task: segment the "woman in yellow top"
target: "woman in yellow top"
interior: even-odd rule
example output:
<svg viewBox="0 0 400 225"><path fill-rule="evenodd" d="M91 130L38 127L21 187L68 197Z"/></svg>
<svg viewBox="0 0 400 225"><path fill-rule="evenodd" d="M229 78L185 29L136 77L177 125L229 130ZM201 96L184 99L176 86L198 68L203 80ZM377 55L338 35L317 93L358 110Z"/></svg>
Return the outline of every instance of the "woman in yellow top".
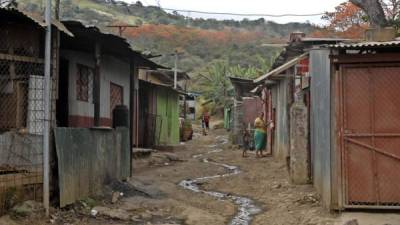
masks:
<svg viewBox="0 0 400 225"><path fill-rule="evenodd" d="M259 157L263 157L263 153L261 152L265 149L266 143L266 125L263 118L264 118L264 114L265 113L261 112L260 116L256 118L254 124L255 128L255 132L254 136L255 144L256 156Z"/></svg>

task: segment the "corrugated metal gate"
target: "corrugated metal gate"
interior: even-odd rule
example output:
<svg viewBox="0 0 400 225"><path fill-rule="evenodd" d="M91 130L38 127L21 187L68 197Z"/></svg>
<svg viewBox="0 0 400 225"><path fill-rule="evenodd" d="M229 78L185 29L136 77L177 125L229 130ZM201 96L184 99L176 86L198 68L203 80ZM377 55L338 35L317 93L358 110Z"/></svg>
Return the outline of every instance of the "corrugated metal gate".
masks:
<svg viewBox="0 0 400 225"><path fill-rule="evenodd" d="M344 206L348 208L355 208L359 207L366 208L370 207L379 208L400 208L400 101L400 65L393 64L341 66L341 110L341 149Z"/></svg>

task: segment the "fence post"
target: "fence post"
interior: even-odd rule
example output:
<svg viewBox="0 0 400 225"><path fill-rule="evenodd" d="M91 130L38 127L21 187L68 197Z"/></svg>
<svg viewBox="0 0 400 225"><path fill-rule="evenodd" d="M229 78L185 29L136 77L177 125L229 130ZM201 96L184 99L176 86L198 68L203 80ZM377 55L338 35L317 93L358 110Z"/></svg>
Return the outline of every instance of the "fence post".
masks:
<svg viewBox="0 0 400 225"><path fill-rule="evenodd" d="M51 17L51 0L47 0L45 15L47 28L46 31L45 56L45 67L44 106L44 118L43 141L43 202L46 212L46 216L49 216L49 171L49 145L50 137L49 139L50 129L50 84L51 62Z"/></svg>

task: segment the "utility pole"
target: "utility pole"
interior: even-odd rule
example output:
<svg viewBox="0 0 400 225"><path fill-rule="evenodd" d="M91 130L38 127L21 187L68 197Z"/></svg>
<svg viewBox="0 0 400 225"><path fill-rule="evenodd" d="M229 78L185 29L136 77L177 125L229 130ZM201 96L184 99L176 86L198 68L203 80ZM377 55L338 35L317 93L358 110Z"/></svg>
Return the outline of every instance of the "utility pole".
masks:
<svg viewBox="0 0 400 225"><path fill-rule="evenodd" d="M132 25L110 25L106 27L114 28L118 28L120 38L121 37L122 37L123 32L128 28L136 28L140 26Z"/></svg>
<svg viewBox="0 0 400 225"><path fill-rule="evenodd" d="M56 0L55 3L55 18L56 20L60 20L60 0Z"/></svg>
<svg viewBox="0 0 400 225"><path fill-rule="evenodd" d="M50 84L51 62L51 40L52 36L51 27L51 11L52 9L51 4L51 0L47 0L45 13L46 27L45 53L45 60L44 99L44 118L43 141L43 202L46 213L46 216L49 216L49 196L50 184L49 179L50 171L49 162L49 153L50 131Z"/></svg>
<svg viewBox="0 0 400 225"><path fill-rule="evenodd" d="M184 98L184 119L187 119L187 96L186 98L187 90L187 80L185 83L185 87L184 92L185 90L185 95L183 96Z"/></svg>
<svg viewBox="0 0 400 225"><path fill-rule="evenodd" d="M177 89L177 84L178 68L178 52L176 49L175 54L175 59L174 74L174 89Z"/></svg>

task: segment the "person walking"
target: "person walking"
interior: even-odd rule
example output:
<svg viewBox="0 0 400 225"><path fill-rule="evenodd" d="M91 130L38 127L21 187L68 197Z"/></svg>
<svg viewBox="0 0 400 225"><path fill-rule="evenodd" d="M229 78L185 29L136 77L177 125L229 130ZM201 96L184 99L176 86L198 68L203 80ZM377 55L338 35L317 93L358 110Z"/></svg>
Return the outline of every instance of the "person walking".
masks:
<svg viewBox="0 0 400 225"><path fill-rule="evenodd" d="M210 128L209 127L210 117L208 113L208 111L206 111L203 113L203 117L202 119L204 122L205 128L208 132Z"/></svg>
<svg viewBox="0 0 400 225"><path fill-rule="evenodd" d="M205 122L203 117L202 116L201 122L202 132L203 136L207 136L207 134Z"/></svg>
<svg viewBox="0 0 400 225"><path fill-rule="evenodd" d="M265 113L261 112L259 117L256 118L254 123L255 129L254 138L256 154L256 157L264 157L263 152L264 148L265 150L266 142L266 126L267 126L264 121L264 114Z"/></svg>

